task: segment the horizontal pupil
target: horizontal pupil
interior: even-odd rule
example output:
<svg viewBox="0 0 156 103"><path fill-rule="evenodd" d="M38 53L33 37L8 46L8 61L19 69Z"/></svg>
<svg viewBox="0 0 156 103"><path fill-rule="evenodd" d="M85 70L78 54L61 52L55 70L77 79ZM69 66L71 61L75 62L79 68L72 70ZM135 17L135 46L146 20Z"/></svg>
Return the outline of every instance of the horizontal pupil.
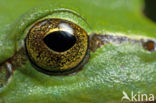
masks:
<svg viewBox="0 0 156 103"><path fill-rule="evenodd" d="M43 40L46 45L51 49L58 52L63 52L69 49L76 43L76 39L75 36L68 32L64 31L54 31L56 32L52 32L47 35Z"/></svg>

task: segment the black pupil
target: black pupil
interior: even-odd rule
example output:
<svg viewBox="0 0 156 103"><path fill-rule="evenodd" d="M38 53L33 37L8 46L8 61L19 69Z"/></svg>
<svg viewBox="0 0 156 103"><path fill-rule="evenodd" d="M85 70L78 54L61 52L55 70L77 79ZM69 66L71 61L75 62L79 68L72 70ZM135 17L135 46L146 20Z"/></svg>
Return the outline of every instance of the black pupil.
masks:
<svg viewBox="0 0 156 103"><path fill-rule="evenodd" d="M53 32L49 34L43 39L46 45L51 49L58 52L63 52L69 49L75 44L76 40L75 36L68 32L64 31L57 31Z"/></svg>

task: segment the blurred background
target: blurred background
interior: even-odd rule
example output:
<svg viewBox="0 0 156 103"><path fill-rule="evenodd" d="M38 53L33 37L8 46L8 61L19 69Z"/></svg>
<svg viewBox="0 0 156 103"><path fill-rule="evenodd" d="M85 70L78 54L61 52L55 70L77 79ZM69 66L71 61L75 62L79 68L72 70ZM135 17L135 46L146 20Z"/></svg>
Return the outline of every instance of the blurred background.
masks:
<svg viewBox="0 0 156 103"><path fill-rule="evenodd" d="M147 17L153 21L156 22L156 0L145 0L145 7L144 12Z"/></svg>

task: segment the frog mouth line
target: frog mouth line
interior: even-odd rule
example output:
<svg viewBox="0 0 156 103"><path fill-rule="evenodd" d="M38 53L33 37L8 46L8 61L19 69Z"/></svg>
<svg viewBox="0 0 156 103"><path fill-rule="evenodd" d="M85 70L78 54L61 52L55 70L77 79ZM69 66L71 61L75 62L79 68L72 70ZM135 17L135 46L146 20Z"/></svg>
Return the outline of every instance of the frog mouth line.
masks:
<svg viewBox="0 0 156 103"><path fill-rule="evenodd" d="M7 84L12 76L15 70L16 69L20 67L26 63L27 59L25 51L26 50L22 47L19 51L16 51L12 57L1 63L0 64L0 76L3 76L2 80L0 77L0 88L1 88Z"/></svg>
<svg viewBox="0 0 156 103"><path fill-rule="evenodd" d="M106 34L102 35L104 34L94 34L96 33L89 35L89 50L93 52L97 51L96 50L104 45L109 44L122 44L124 43L137 44L141 46L146 50L150 51L151 52L156 51L156 40L150 39L135 39L129 38L125 36L117 36ZM3 80L0 79L0 83L1 83L1 81L3 81L3 84L0 84L0 86L0 88L7 83L9 79L13 74L14 71L18 68L25 64L28 59L27 56L26 52L24 47L20 47L22 48L18 50L20 51L16 51L14 55L12 57L1 63L0 64L0 75L2 75L2 72L5 71L6 73L5 80ZM82 70L83 66L82 67L80 70ZM86 62L87 64L87 61Z"/></svg>

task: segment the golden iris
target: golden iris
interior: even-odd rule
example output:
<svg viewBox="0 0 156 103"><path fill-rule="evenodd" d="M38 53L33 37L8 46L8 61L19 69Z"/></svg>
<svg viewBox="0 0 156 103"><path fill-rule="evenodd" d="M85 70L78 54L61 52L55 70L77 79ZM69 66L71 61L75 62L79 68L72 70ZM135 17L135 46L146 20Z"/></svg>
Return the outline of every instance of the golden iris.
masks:
<svg viewBox="0 0 156 103"><path fill-rule="evenodd" d="M38 22L33 25L29 31L25 40L26 51L31 62L35 67L36 69L49 74L57 74L64 73L72 71L73 72L75 68L75 70L80 69L83 64L86 57L88 57L88 36L86 31L76 24L70 21L61 19L53 18L49 18L51 19L46 19Z"/></svg>

